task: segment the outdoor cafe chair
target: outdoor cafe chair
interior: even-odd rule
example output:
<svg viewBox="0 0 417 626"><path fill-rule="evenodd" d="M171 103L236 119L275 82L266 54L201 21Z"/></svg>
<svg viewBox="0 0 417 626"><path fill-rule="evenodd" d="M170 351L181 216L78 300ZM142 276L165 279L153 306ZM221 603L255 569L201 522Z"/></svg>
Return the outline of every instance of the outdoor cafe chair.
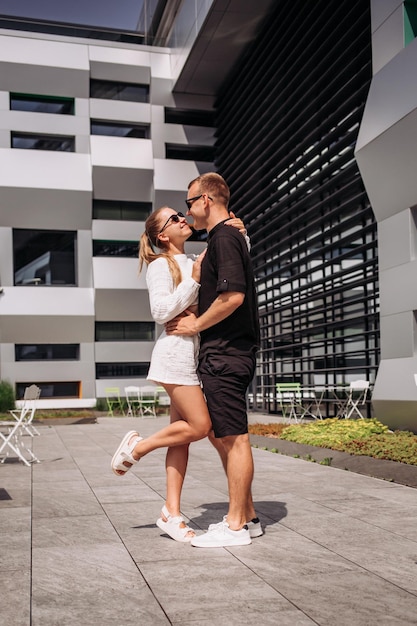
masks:
<svg viewBox="0 0 417 626"><path fill-rule="evenodd" d="M140 405L139 390L139 386L128 386L124 388L126 401L128 409L127 415L131 417L135 417L139 415L140 411L139 410Z"/></svg>
<svg viewBox="0 0 417 626"><path fill-rule="evenodd" d="M349 420L354 414L360 418L365 419L359 407L365 405L370 389L370 385L369 381L363 380L357 380L351 382L349 386L349 393L344 413L345 418Z"/></svg>
<svg viewBox="0 0 417 626"><path fill-rule="evenodd" d="M40 390L35 384L25 389L24 398L20 409L11 410L10 412L14 419L12 420L0 421L0 439L2 442L0 446L0 455L5 454L4 458L0 462L3 463L13 452L27 467L32 462L41 462L29 447L25 446L22 439L23 434L28 434L32 437L36 434L40 434L32 423L36 408L36 401L40 395ZM25 451L29 455L29 459L25 454ZM2 431L6 428L6 432Z"/></svg>
<svg viewBox="0 0 417 626"><path fill-rule="evenodd" d="M158 397L157 386L148 385L148 386L139 387L139 414L141 418L148 417L156 418L156 409Z"/></svg>
<svg viewBox="0 0 417 626"><path fill-rule="evenodd" d="M105 389L105 393L108 410L108 414L113 417L114 415L113 410L118 408L124 417L124 412L123 401L120 396L120 391L119 387L109 387Z"/></svg>
<svg viewBox="0 0 417 626"><path fill-rule="evenodd" d="M282 414L283 418L289 421L293 420L298 423L296 407L297 405L297 401L300 397L300 390L301 386L300 383L276 383L277 398Z"/></svg>
<svg viewBox="0 0 417 626"><path fill-rule="evenodd" d="M41 392L40 388L33 384L25 389L23 400L20 407L9 411L9 412L17 422L22 414L22 427L26 433L33 437L35 435L40 435L40 433L33 424L33 420L36 409L36 403L40 396Z"/></svg>

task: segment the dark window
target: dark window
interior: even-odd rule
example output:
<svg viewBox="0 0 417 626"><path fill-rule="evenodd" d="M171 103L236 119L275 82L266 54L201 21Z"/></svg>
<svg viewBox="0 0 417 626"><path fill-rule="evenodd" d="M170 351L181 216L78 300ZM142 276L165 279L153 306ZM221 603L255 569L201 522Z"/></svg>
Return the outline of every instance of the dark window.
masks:
<svg viewBox="0 0 417 626"><path fill-rule="evenodd" d="M194 160L192 161L214 162L215 148L212 146L205 146L181 144L174 144L166 143L166 159Z"/></svg>
<svg viewBox="0 0 417 626"><path fill-rule="evenodd" d="M30 384L36 384L41 390L40 399L55 398L80 398L80 381L68 382L34 382L31 380L29 384L28 382L22 383L16 383L16 399L23 399L24 394L26 387Z"/></svg>
<svg viewBox="0 0 417 626"><path fill-rule="evenodd" d="M130 202L124 201L102 200L95 199L97 200L93 200L93 219L132 221L145 221L152 211L152 202Z"/></svg>
<svg viewBox="0 0 417 626"><path fill-rule="evenodd" d="M98 257L113 257L136 258L138 257L138 242L122 241L105 241L95 240L93 243L93 256Z"/></svg>
<svg viewBox="0 0 417 626"><path fill-rule="evenodd" d="M115 341L153 341L155 334L155 326L154 322L96 322L95 329L95 341L99 342L104 341L108 342Z"/></svg>
<svg viewBox="0 0 417 626"><path fill-rule="evenodd" d="M75 138L68 136L44 135L27 133L13 132L11 134L11 144L12 148L55 151L71 152L75 152Z"/></svg>
<svg viewBox="0 0 417 626"><path fill-rule="evenodd" d="M199 110L192 110L186 109L165 107L165 122L168 123L197 126L208 127L215 127L215 111Z"/></svg>
<svg viewBox="0 0 417 626"><path fill-rule="evenodd" d="M143 377L147 375L149 368L149 362L142 362L138 363L96 363L96 379L115 378L132 378Z"/></svg>
<svg viewBox="0 0 417 626"><path fill-rule="evenodd" d="M26 94L10 93L10 109L14 110L43 113L61 114L68 115L74 115L74 98L67 98L61 97Z"/></svg>
<svg viewBox="0 0 417 626"><path fill-rule="evenodd" d="M150 135L150 129L148 125L142 124L130 124L114 122L104 122L91 120L91 134L94 135L115 136L133 138L143 138L148 139Z"/></svg>
<svg viewBox="0 0 417 626"><path fill-rule="evenodd" d="M90 97L93 98L117 100L125 101L140 102L145 103L149 102L149 85L117 82L94 79L90 81Z"/></svg>
<svg viewBox="0 0 417 626"><path fill-rule="evenodd" d="M79 360L79 344L15 344L15 361L41 361L45 360L54 361L74 361Z"/></svg>
<svg viewBox="0 0 417 626"><path fill-rule="evenodd" d="M75 259L76 232L70 231L49 231L29 229L13 229L14 277L15 285L76 285Z"/></svg>

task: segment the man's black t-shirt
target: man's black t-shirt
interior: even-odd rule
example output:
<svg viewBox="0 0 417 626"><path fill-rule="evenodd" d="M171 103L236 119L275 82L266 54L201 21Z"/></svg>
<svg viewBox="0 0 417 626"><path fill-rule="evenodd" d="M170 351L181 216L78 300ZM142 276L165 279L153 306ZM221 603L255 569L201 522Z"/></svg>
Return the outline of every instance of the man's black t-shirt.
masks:
<svg viewBox="0 0 417 626"><path fill-rule="evenodd" d="M257 302L252 265L245 239L238 230L221 222L210 231L208 239L208 249L202 263L201 284L199 295L199 315L203 314L221 292L239 292L245 294L244 302L232 314L222 321L201 333L200 359L207 353L254 354L259 347L260 340Z"/></svg>

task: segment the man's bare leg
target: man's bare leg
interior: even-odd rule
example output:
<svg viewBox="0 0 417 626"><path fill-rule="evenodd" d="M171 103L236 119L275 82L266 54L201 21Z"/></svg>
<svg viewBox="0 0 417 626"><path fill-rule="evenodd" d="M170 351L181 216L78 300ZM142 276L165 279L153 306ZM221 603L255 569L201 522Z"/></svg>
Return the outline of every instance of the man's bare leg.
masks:
<svg viewBox="0 0 417 626"><path fill-rule="evenodd" d="M233 530L241 529L249 520L253 519L256 515L253 505L251 493L251 488L254 472L253 458L249 440L249 435L228 436L221 439L226 453L226 462L229 496L229 510L227 516L229 527Z"/></svg>
<svg viewBox="0 0 417 626"><path fill-rule="evenodd" d="M224 438L215 438L213 431L211 431L208 438L217 451L220 457L226 476L228 476L227 466L228 468L228 452L226 448ZM245 523L250 521L256 517L256 512L254 506L251 489L249 487L245 509ZM252 467L252 476L250 479L250 486L253 478L253 458L249 442L250 463ZM241 469L239 460L239 473ZM230 497L230 484L229 486L229 499Z"/></svg>

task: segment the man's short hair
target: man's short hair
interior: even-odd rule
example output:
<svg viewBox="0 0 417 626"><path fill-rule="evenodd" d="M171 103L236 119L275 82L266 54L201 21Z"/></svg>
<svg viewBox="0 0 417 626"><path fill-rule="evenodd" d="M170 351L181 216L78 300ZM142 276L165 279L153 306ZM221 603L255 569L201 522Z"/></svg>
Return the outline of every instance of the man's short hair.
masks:
<svg viewBox="0 0 417 626"><path fill-rule="evenodd" d="M193 184L198 183L200 188L201 193L206 193L216 201L228 207L230 196L230 191L228 186L224 179L220 174L213 172L209 172L199 176L190 182L188 186L188 190Z"/></svg>

